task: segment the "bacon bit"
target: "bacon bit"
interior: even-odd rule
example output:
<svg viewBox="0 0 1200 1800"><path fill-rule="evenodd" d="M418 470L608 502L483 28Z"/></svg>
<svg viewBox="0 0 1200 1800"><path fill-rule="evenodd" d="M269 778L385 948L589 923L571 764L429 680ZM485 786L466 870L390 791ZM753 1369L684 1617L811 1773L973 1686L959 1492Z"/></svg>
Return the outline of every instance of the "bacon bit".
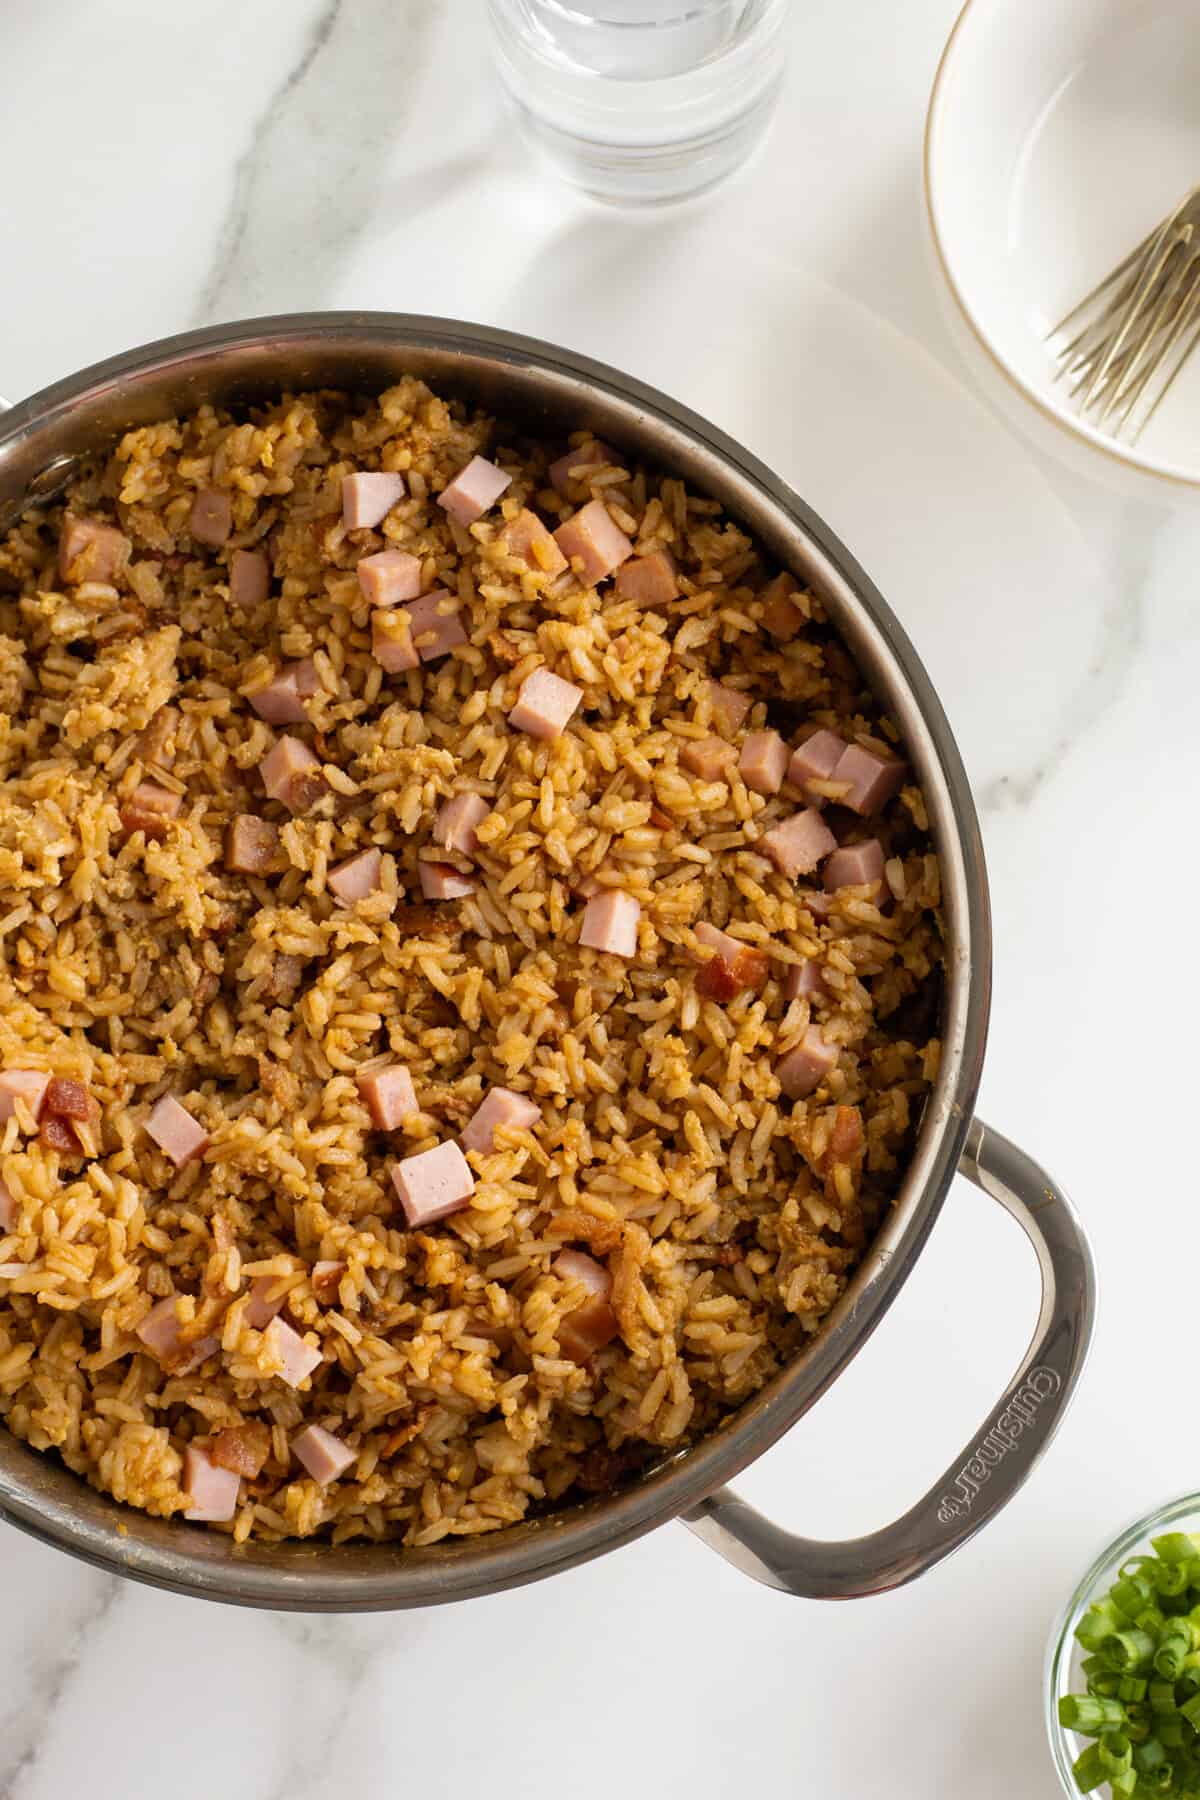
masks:
<svg viewBox="0 0 1200 1800"><path fill-rule="evenodd" d="M66 1119L56 1114L44 1113L39 1128L39 1141L45 1147L62 1153L78 1154L79 1147L72 1124Z"/></svg>
<svg viewBox="0 0 1200 1800"><path fill-rule="evenodd" d="M420 1408L408 1423L394 1431L385 1441L380 1453L382 1458L388 1459L396 1455L399 1450L419 1436L436 1409L431 1404Z"/></svg>
<svg viewBox="0 0 1200 1800"><path fill-rule="evenodd" d="M238 1427L226 1428L217 1433L208 1446L209 1459L219 1466L250 1479L258 1477L270 1453L272 1435L263 1421L253 1420Z"/></svg>
<svg viewBox="0 0 1200 1800"><path fill-rule="evenodd" d="M399 930L414 935L457 935L463 931L464 925L455 908L444 903L438 906L417 903L397 905L392 916Z"/></svg>
<svg viewBox="0 0 1200 1800"><path fill-rule="evenodd" d="M100 1124L101 1109L84 1084L70 1078L54 1078L48 1085L43 1105L39 1137L44 1146L64 1154L78 1155L86 1148L75 1123L94 1129Z"/></svg>
<svg viewBox="0 0 1200 1800"><path fill-rule="evenodd" d="M676 829L676 822L668 812L656 805L652 805L648 821L658 829L666 831Z"/></svg>
<svg viewBox="0 0 1200 1800"><path fill-rule="evenodd" d="M730 959L718 953L706 962L696 975L696 989L702 995L723 1004L731 1000L739 993L745 990L759 992L766 983L768 972L768 960L762 952L749 947L743 947Z"/></svg>
<svg viewBox="0 0 1200 1800"><path fill-rule="evenodd" d="M548 1222L546 1229L548 1234L559 1238L586 1243L597 1256L607 1256L621 1245L627 1228L624 1221L601 1219L578 1208L570 1208L553 1215Z"/></svg>
<svg viewBox="0 0 1200 1800"><path fill-rule="evenodd" d="M141 831L147 839L161 841L166 838L171 820L171 815L165 813L156 806L147 806L132 800L119 810L123 830L128 835Z"/></svg>
<svg viewBox="0 0 1200 1800"><path fill-rule="evenodd" d="M732 1268L745 1259L745 1253L742 1248L734 1244L725 1244L716 1249L713 1256L714 1262L723 1268Z"/></svg>
<svg viewBox="0 0 1200 1800"><path fill-rule="evenodd" d="M586 1452L580 1461L574 1484L587 1493L600 1493L613 1491L640 1466L641 1453L629 1446L614 1450L598 1446Z"/></svg>
<svg viewBox="0 0 1200 1800"><path fill-rule="evenodd" d="M840 1162L849 1162L861 1157L865 1149L865 1141L861 1113L856 1106L838 1105L826 1156Z"/></svg>
<svg viewBox="0 0 1200 1800"><path fill-rule="evenodd" d="M70 1119L86 1119L89 1114L89 1092L82 1082L65 1078L55 1078L48 1085L44 1100L45 1111Z"/></svg>

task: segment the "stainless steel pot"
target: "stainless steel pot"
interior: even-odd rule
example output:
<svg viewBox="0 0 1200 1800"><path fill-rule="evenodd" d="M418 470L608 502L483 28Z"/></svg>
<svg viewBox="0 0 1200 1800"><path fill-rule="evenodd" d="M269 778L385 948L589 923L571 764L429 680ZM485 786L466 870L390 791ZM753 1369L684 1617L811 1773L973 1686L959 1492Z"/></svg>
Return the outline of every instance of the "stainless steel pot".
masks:
<svg viewBox="0 0 1200 1800"><path fill-rule="evenodd" d="M0 1517L102 1568L177 1591L243 1605L302 1610L385 1610L463 1599L535 1580L602 1554L675 1517L754 1578L796 1595L850 1598L906 1583L966 1541L1017 1489L1053 1436L1081 1372L1093 1323L1094 1275L1087 1243L1066 1196L1029 1157L972 1116L986 1032L990 990L990 926L984 858L971 793L945 716L914 649L878 592L831 531L777 476L705 420L635 380L565 350L503 332L431 318L386 314L329 313L266 318L168 339L95 366L13 407L0 418L0 525L28 500L58 493L79 453L108 445L123 428L198 405L318 386L379 388L408 371L549 435L583 427L669 468L718 499L785 565L816 586L883 704L898 722L924 789L943 876L948 951L943 1059L898 1202L821 1336L801 1357L706 1440L663 1461L631 1489L492 1536L420 1550L296 1543L235 1549L226 1537L129 1512L0 1430ZM974 1437L905 1517L868 1536L842 1543L802 1539L762 1517L723 1485L795 1424L866 1341L906 1278L959 1170L999 1201L1026 1231L1038 1252L1044 1292L1036 1332L1012 1384Z"/></svg>

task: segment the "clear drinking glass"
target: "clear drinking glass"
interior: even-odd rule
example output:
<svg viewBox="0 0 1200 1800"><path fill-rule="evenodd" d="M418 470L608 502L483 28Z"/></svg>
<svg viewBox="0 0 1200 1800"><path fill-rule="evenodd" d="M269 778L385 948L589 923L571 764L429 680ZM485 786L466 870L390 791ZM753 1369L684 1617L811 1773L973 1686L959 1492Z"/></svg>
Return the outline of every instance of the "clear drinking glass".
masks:
<svg viewBox="0 0 1200 1800"><path fill-rule="evenodd" d="M738 166L763 133L778 97L786 58L788 0L569 0L488 0L498 67L528 138L568 179L601 199L630 204L672 201L710 187Z"/></svg>

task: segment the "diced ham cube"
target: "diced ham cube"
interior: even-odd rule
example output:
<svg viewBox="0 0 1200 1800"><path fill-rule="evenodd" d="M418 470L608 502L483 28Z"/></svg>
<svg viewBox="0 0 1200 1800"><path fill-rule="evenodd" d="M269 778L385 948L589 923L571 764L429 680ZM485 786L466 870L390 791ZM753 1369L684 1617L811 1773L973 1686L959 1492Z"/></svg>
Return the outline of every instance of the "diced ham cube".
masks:
<svg viewBox="0 0 1200 1800"><path fill-rule="evenodd" d="M357 1452L336 1436L318 1425L312 1424L301 1431L291 1441L291 1450L310 1476L322 1486L327 1485L345 1473L357 1460Z"/></svg>
<svg viewBox="0 0 1200 1800"><path fill-rule="evenodd" d="M268 684L247 696L252 709L268 723L275 725L307 722L304 700L317 692L320 685L313 661L306 659L282 666Z"/></svg>
<svg viewBox="0 0 1200 1800"><path fill-rule="evenodd" d="M717 682L709 682L707 690L713 726L725 737L731 737L739 730L752 706L751 696Z"/></svg>
<svg viewBox="0 0 1200 1800"><path fill-rule="evenodd" d="M567 568L567 559L542 520L526 507L498 533L497 540L513 558L522 560L533 571L551 576L559 574Z"/></svg>
<svg viewBox="0 0 1200 1800"><path fill-rule="evenodd" d="M145 1122L145 1131L179 1168L202 1155L210 1140L209 1132L171 1095L164 1095L155 1103Z"/></svg>
<svg viewBox="0 0 1200 1800"><path fill-rule="evenodd" d="M455 646L467 642L467 634L463 626L458 600L445 589L436 589L407 605L413 642L422 663L442 658Z"/></svg>
<svg viewBox="0 0 1200 1800"><path fill-rule="evenodd" d="M271 1453L271 1432L262 1420L251 1420L239 1426L224 1428L215 1434L208 1447L210 1458L218 1467L229 1470L252 1480L257 1478Z"/></svg>
<svg viewBox="0 0 1200 1800"><path fill-rule="evenodd" d="M0 1123L15 1115L17 1098L22 1099L35 1121L40 1114L51 1078L50 1072L16 1068L0 1072Z"/></svg>
<svg viewBox="0 0 1200 1800"><path fill-rule="evenodd" d="M136 1329L136 1335L169 1373L182 1376L199 1367L218 1348L219 1339L213 1335L182 1341L182 1328L178 1317L176 1297L170 1296L154 1305Z"/></svg>
<svg viewBox="0 0 1200 1800"><path fill-rule="evenodd" d="M471 856L478 847L477 827L493 810L480 795L468 792L457 795L445 801L438 811L432 833L434 841L448 850Z"/></svg>
<svg viewBox="0 0 1200 1800"><path fill-rule="evenodd" d="M419 1113L419 1108L411 1075L406 1067L397 1064L382 1067L364 1072L357 1077L359 1092L371 1115L373 1122L379 1129L389 1131L398 1129L405 1119Z"/></svg>
<svg viewBox="0 0 1200 1800"><path fill-rule="evenodd" d="M402 1160L392 1167L392 1178L409 1227L416 1229L449 1216L469 1204L475 1188L475 1179L459 1146L448 1140L428 1150Z"/></svg>
<svg viewBox="0 0 1200 1800"><path fill-rule="evenodd" d="M788 1002L802 997L811 998L828 996L830 989L819 963L814 958L801 963L788 965L783 987L784 998Z"/></svg>
<svg viewBox="0 0 1200 1800"><path fill-rule="evenodd" d="M225 490L209 487L198 491L192 505L189 522L190 534L196 541L215 548L226 544L232 529L232 502L230 494Z"/></svg>
<svg viewBox="0 0 1200 1800"><path fill-rule="evenodd" d="M790 878L811 872L823 858L837 849L837 840L825 825L817 809L809 808L791 816L764 834L759 846L781 872Z"/></svg>
<svg viewBox="0 0 1200 1800"><path fill-rule="evenodd" d="M643 556L633 557L621 566L616 576L615 591L620 597L646 607L666 606L679 597L680 591L675 563L669 552L662 550Z"/></svg>
<svg viewBox="0 0 1200 1800"><path fill-rule="evenodd" d="M777 1064L775 1072L784 1094L793 1100L810 1096L836 1065L838 1060L838 1048L827 1043L816 1026L810 1026L799 1044Z"/></svg>
<svg viewBox="0 0 1200 1800"><path fill-rule="evenodd" d="M769 971L767 957L764 952L737 940L703 920L695 926L696 939L704 946L712 949L715 953L704 962L696 977L696 990L703 996L724 1004L743 991L759 991L765 986Z"/></svg>
<svg viewBox="0 0 1200 1800"><path fill-rule="evenodd" d="M412 602L372 614L372 655L390 673L398 673L444 656L454 647L467 641L457 600L444 589L436 589Z"/></svg>
<svg viewBox="0 0 1200 1800"><path fill-rule="evenodd" d="M844 740L835 733L826 729L818 729L807 738L794 750L789 763L787 778L791 784L804 790L811 780L830 780L846 748Z"/></svg>
<svg viewBox="0 0 1200 1800"><path fill-rule="evenodd" d="M611 516L604 501L597 499L588 503L553 534L561 553L573 564L577 563L583 579L588 586L592 586L609 575L633 554L633 545Z"/></svg>
<svg viewBox="0 0 1200 1800"><path fill-rule="evenodd" d="M781 736L775 730L753 731L746 737L739 763L739 771L746 786L759 794L772 796L782 785L789 765L789 750Z"/></svg>
<svg viewBox="0 0 1200 1800"><path fill-rule="evenodd" d="M744 947L740 941L706 921L700 921L694 928L694 933L698 941L715 953L731 959Z"/></svg>
<svg viewBox="0 0 1200 1800"><path fill-rule="evenodd" d="M827 891L834 892L843 887L877 883L883 880L885 858L879 840L872 839L863 843L841 848L828 858L823 871L823 882Z"/></svg>
<svg viewBox="0 0 1200 1800"><path fill-rule="evenodd" d="M246 1323L256 1330L264 1330L277 1315L285 1302L287 1289L282 1278L276 1275L264 1275L254 1279L245 1305L243 1315Z"/></svg>
<svg viewBox="0 0 1200 1800"><path fill-rule="evenodd" d="M561 1320L558 1330L559 1345L565 1357L577 1362L583 1362L618 1336L619 1323L609 1301L612 1284L608 1270L589 1256L579 1251L564 1250L554 1260L551 1269L565 1281L581 1284L589 1296Z"/></svg>
<svg viewBox="0 0 1200 1800"><path fill-rule="evenodd" d="M119 811L124 832L130 835L140 831L146 838L160 840L166 836L169 823L179 815L184 796L148 779L137 785Z"/></svg>
<svg viewBox="0 0 1200 1800"><path fill-rule="evenodd" d="M798 591L796 582L790 574L780 573L763 589L761 597L763 603L762 622L766 630L779 641L789 641L798 634L804 623L804 613L791 597Z"/></svg>
<svg viewBox="0 0 1200 1800"><path fill-rule="evenodd" d="M436 501L456 522L465 527L471 524L491 508L511 483L512 477L483 457L475 456L444 489Z"/></svg>
<svg viewBox="0 0 1200 1800"><path fill-rule="evenodd" d="M850 745L844 751L834 771L833 780L851 784L840 804L862 814L871 814L880 810L901 788L907 773L907 766L903 761L871 752L858 745Z"/></svg>
<svg viewBox="0 0 1200 1800"><path fill-rule="evenodd" d="M279 738L270 752L263 758L260 769L265 789L269 797L279 801L293 814L304 813L328 790L319 759L309 747L296 737L286 734Z"/></svg>
<svg viewBox="0 0 1200 1800"><path fill-rule="evenodd" d="M422 561L415 556L397 549L388 549L362 558L356 567L360 588L367 601L377 608L385 608L417 598L421 593Z"/></svg>
<svg viewBox="0 0 1200 1800"><path fill-rule="evenodd" d="M371 651L373 657L388 674L396 674L419 667L420 658L413 642L412 624L407 607L401 605L394 609L377 611L372 614L371 626L372 630Z"/></svg>
<svg viewBox="0 0 1200 1800"><path fill-rule="evenodd" d="M231 603L239 607L254 608L266 601L269 592L270 568L265 552L255 550L235 549L231 556L229 586Z"/></svg>
<svg viewBox="0 0 1200 1800"><path fill-rule="evenodd" d="M397 472L358 472L343 478L341 488L344 526L349 530L373 528L384 520L393 507L405 494L405 478Z"/></svg>
<svg viewBox="0 0 1200 1800"><path fill-rule="evenodd" d="M463 874L451 864L422 859L419 864L419 878L424 898L432 900L460 899L475 892L476 882L472 877Z"/></svg>
<svg viewBox="0 0 1200 1800"><path fill-rule="evenodd" d="M200 1522L227 1522L236 1515L241 1478L237 1472L221 1467L213 1461L206 1448L189 1444L184 1453L184 1467L181 1486L190 1503L184 1514L188 1520Z"/></svg>
<svg viewBox="0 0 1200 1800"><path fill-rule="evenodd" d="M583 690L544 668L539 668L526 677L519 690L516 702L508 717L510 726L542 740L553 740L560 735L583 699Z"/></svg>
<svg viewBox="0 0 1200 1800"><path fill-rule="evenodd" d="M585 907L579 940L580 944L604 952L630 958L637 952L637 931L641 910L640 903L631 895L619 889L609 889L590 898Z"/></svg>
<svg viewBox="0 0 1200 1800"><path fill-rule="evenodd" d="M703 781L710 782L727 779L737 756L736 749L721 737L712 736L699 740L688 740L679 751L680 765Z"/></svg>
<svg viewBox="0 0 1200 1800"><path fill-rule="evenodd" d="M321 1348L309 1344L285 1321L277 1317L267 1326L264 1336L268 1339L272 1355L280 1357L282 1364L277 1376L294 1390L319 1367L322 1360Z"/></svg>
<svg viewBox="0 0 1200 1800"><path fill-rule="evenodd" d="M14 1198L4 1181L0 1178L0 1233L7 1233L12 1229L16 1218L16 1203Z"/></svg>
<svg viewBox="0 0 1200 1800"><path fill-rule="evenodd" d="M619 466L619 455L599 439L589 439L551 464L548 472L552 486L562 495L567 496L571 481L586 482L598 469L609 466Z"/></svg>
<svg viewBox="0 0 1200 1800"><path fill-rule="evenodd" d="M259 876L281 872L288 867L288 858L283 850L279 832L274 825L254 815L236 815L231 821L227 830L225 849L225 867L228 872Z"/></svg>
<svg viewBox="0 0 1200 1800"><path fill-rule="evenodd" d="M495 1149L495 1132L501 1128L530 1129L541 1119L541 1109L527 1097L503 1087L492 1087L461 1133L461 1143L465 1150L489 1154Z"/></svg>
<svg viewBox="0 0 1200 1800"><path fill-rule="evenodd" d="M326 884L343 905L350 906L378 891L381 886L382 857L378 848L370 847L347 859L329 871Z"/></svg>
<svg viewBox="0 0 1200 1800"><path fill-rule="evenodd" d="M74 583L90 581L112 584L127 565L132 547L129 539L117 529L92 520L65 515L61 529L58 550L58 574L60 579Z"/></svg>

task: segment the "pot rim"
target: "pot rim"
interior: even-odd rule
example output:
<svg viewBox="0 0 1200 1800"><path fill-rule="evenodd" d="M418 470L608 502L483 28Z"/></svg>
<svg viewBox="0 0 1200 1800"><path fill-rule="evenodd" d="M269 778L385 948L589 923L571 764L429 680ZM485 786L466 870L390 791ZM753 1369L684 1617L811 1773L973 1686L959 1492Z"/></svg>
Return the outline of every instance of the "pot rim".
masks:
<svg viewBox="0 0 1200 1800"><path fill-rule="evenodd" d="M19 493L44 460L73 443L85 448L112 438L162 386L197 402L212 391L295 388L307 360L362 361L377 386L426 358L446 363L434 380L469 390L508 382L588 424L587 411L598 407L615 437L660 462L692 467L687 478L707 488L820 590L843 637L897 722L925 794L941 870L947 930L942 1062L898 1198L841 1300L807 1349L710 1434L662 1461L631 1488L530 1522L422 1549L302 1541L233 1547L227 1537L137 1513L90 1489L64 1467L0 1431L0 1516L40 1539L110 1571L175 1591L243 1605L304 1611L392 1609L467 1598L532 1581L600 1555L693 1508L779 1439L827 1389L881 1320L919 1255L959 1164L980 1076L990 1002L992 942L983 847L969 783L946 716L916 651L877 588L826 523L757 457L702 416L639 380L572 351L506 330L420 315L358 311L291 314L232 322L147 343L52 384L0 415L0 497L7 472ZM91 414L110 419L102 429L82 429ZM294 379L272 369L272 357L294 371Z"/></svg>

